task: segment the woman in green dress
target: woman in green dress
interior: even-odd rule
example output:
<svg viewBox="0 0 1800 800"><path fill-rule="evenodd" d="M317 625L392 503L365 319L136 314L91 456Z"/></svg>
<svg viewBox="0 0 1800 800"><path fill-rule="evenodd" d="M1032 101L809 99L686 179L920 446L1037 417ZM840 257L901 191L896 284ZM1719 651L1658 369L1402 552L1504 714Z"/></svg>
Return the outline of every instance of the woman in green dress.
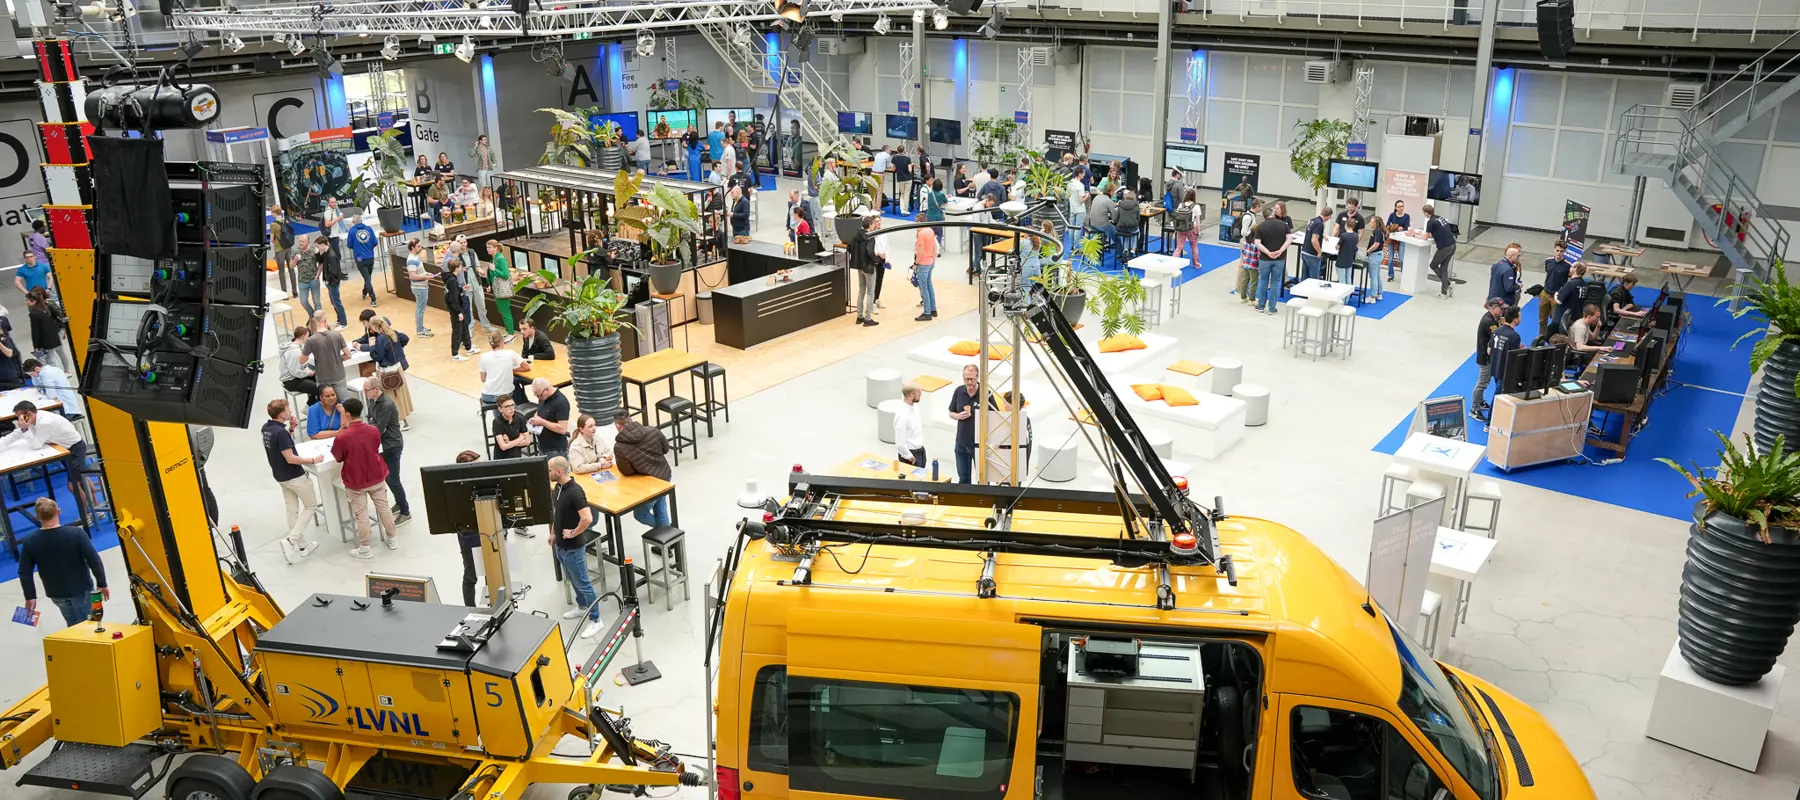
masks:
<svg viewBox="0 0 1800 800"><path fill-rule="evenodd" d="M492 265L488 271L490 286L504 327L506 331L505 341L509 343L515 338L516 332L512 312L513 281L511 277L509 262L498 240L491 240L486 243Z"/></svg>

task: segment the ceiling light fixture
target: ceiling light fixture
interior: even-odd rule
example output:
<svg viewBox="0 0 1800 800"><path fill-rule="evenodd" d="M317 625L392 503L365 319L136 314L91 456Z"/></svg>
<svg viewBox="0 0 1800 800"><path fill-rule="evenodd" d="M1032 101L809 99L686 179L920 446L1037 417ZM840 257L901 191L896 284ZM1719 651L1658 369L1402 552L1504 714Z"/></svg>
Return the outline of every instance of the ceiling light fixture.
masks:
<svg viewBox="0 0 1800 800"><path fill-rule="evenodd" d="M458 45L453 49L453 55L460 60L466 63L471 62L475 52L475 44L472 36L465 35Z"/></svg>
<svg viewBox="0 0 1800 800"><path fill-rule="evenodd" d="M381 50L381 54L386 60L393 61L397 60L401 51L401 43L399 37L395 35L389 35L384 38L383 46Z"/></svg>
<svg viewBox="0 0 1800 800"><path fill-rule="evenodd" d="M228 34L224 44L225 49L230 52L235 53L242 51L246 46L242 39L234 34Z"/></svg>
<svg viewBox="0 0 1800 800"><path fill-rule="evenodd" d="M774 0L775 11L778 16L787 21L796 23L804 21L807 15L806 0Z"/></svg>
<svg viewBox="0 0 1800 800"><path fill-rule="evenodd" d="M655 57L657 50L657 44L655 36L647 29L640 29L637 34L636 41L636 53L638 57L643 58Z"/></svg>
<svg viewBox="0 0 1800 800"><path fill-rule="evenodd" d="M912 20L915 25L923 24L925 17L923 9L915 9L912 13Z"/></svg>
<svg viewBox="0 0 1800 800"><path fill-rule="evenodd" d="M288 48L291 54L298 56L305 52L307 48L301 36L297 34L290 36Z"/></svg>
<svg viewBox="0 0 1800 800"><path fill-rule="evenodd" d="M745 24L740 24L733 29L732 34L732 38L734 42L740 45L747 45L753 36L753 32L749 25Z"/></svg>
<svg viewBox="0 0 1800 800"><path fill-rule="evenodd" d="M936 30L945 30L948 26L948 16L944 10L939 9L932 12L933 25Z"/></svg>
<svg viewBox="0 0 1800 800"><path fill-rule="evenodd" d="M332 55L327 48L321 45L312 52L312 56L322 75L327 77L343 75L343 64L342 60Z"/></svg>
<svg viewBox="0 0 1800 800"><path fill-rule="evenodd" d="M879 35L886 35L890 32L892 25L890 18L885 15L881 15L873 25L873 30Z"/></svg>

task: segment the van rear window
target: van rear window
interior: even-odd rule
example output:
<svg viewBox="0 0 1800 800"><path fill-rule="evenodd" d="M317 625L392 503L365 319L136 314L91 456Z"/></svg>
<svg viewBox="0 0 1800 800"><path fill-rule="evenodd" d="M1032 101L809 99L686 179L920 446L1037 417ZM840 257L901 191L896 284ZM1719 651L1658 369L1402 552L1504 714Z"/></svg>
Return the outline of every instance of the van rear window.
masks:
<svg viewBox="0 0 1800 800"><path fill-rule="evenodd" d="M786 774L788 770L787 679L785 666L771 665L760 669L757 673L753 690L748 739L747 769L769 773Z"/></svg>
<svg viewBox="0 0 1800 800"><path fill-rule="evenodd" d="M1017 695L979 690L847 681L796 676L788 680L789 784L793 790L918 800L940 800L944 798L1000 798L1005 794L1010 773L1018 704Z"/></svg>

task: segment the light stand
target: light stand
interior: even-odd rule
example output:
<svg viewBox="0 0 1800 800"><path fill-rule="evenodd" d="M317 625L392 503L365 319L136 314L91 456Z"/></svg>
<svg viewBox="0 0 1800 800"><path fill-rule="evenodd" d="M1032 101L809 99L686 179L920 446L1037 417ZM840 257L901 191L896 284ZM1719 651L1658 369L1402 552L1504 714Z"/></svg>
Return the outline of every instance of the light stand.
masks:
<svg viewBox="0 0 1800 800"><path fill-rule="evenodd" d="M641 649L641 640L643 636L640 612L633 620L631 633L636 663L622 669L621 673L628 684L634 686L656 680L663 676L655 665L644 658ZM637 572L633 566L631 558L628 556L623 559L623 571L621 593L622 607L636 609L640 606L636 592Z"/></svg>

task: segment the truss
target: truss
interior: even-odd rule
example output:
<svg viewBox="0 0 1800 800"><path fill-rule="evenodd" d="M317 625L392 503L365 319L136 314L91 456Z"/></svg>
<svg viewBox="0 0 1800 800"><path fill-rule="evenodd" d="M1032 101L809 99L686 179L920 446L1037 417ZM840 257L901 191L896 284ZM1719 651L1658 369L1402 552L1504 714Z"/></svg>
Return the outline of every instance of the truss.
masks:
<svg viewBox="0 0 1800 800"><path fill-rule="evenodd" d="M523 18L511 12L509 4L500 0L449 3L444 0L376 0L372 2L269 5L236 9L179 11L173 15L172 27L179 29L276 34L379 35L560 36L578 34L624 34L646 29L690 27L703 23L772 23L779 19L770 0L711 0L688 3L607 2L603 0L559 0L553 5L534 0L534 10ZM904 16L913 11L939 8L930 0L814 0L808 6L809 18L885 13Z"/></svg>
<svg viewBox="0 0 1800 800"><path fill-rule="evenodd" d="M1349 141L1367 143L1372 122L1371 111L1374 68L1360 65L1354 73L1354 85L1355 95L1351 136Z"/></svg>

